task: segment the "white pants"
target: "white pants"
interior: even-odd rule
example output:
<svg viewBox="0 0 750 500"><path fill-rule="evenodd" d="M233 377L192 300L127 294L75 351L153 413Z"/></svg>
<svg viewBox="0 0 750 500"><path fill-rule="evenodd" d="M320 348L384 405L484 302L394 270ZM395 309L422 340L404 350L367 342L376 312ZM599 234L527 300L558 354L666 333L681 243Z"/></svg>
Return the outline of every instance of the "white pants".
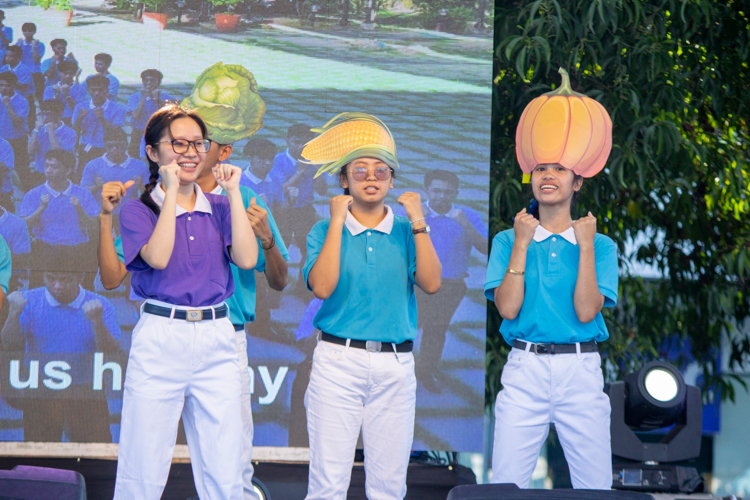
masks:
<svg viewBox="0 0 750 500"><path fill-rule="evenodd" d="M240 392L240 375L235 334L232 324L227 318L194 322L143 314L133 332L124 391L115 498L125 500L159 500L166 483L174 450L179 419L183 411L189 417L184 421L186 432L199 445L202 483L201 499L243 499L241 474L243 445L239 437L242 431Z"/></svg>
<svg viewBox="0 0 750 500"><path fill-rule="evenodd" d="M252 463L252 450L254 430L251 406L251 396L252 392L250 375L248 371L247 342L246 334L244 330L235 332L242 388L241 393L242 443L243 447L242 458L242 477L244 496L244 500L261 500L252 484L254 469ZM210 498L205 488L201 466L202 458L199 440L196 433L194 424L187 425L188 420L194 420L191 413L184 409L182 414L190 454L195 486L200 498Z"/></svg>
<svg viewBox="0 0 750 500"><path fill-rule="evenodd" d="M610 400L603 391L603 379L600 354L596 353L537 355L532 352L512 348L500 379L504 388L498 395L495 407L495 427L492 464L492 483L514 483L522 488L528 488L542 446L549 432L549 424L554 423L568 463L573 487L579 489L612 489L612 468L610 426Z"/></svg>
<svg viewBox="0 0 750 500"><path fill-rule="evenodd" d="M414 429L416 385L413 353L399 353L397 357L393 352L370 353L363 349L352 348L327 342L319 342L313 356L313 364L305 399L307 413L310 453L309 485L306 500L346 500L357 441L361 428L365 453L366 495L369 500L402 500L406 494L406 477Z"/></svg>

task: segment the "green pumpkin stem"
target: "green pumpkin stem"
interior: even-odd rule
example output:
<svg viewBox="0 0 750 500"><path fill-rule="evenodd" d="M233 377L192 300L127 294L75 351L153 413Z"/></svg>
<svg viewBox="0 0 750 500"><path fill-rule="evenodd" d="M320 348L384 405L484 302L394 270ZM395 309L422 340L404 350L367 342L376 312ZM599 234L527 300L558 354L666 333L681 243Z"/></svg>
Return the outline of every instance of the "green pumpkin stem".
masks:
<svg viewBox="0 0 750 500"><path fill-rule="evenodd" d="M546 94L546 95L551 96L582 96L583 94L578 93L573 90L570 84L569 74L565 69L561 67L558 72L562 75L562 82L560 86L556 89Z"/></svg>

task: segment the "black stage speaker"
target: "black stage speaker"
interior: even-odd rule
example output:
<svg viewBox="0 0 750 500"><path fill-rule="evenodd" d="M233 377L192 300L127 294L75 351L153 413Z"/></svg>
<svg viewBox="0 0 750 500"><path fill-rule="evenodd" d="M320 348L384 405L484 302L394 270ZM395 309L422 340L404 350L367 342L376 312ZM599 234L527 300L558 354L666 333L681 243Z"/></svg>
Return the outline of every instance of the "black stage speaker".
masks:
<svg viewBox="0 0 750 500"><path fill-rule="evenodd" d="M532 489L520 489L514 484L487 484L483 485L463 485L453 488L449 493L447 500L654 500L653 496L647 494L627 491L558 489L554 490Z"/></svg>
<svg viewBox="0 0 750 500"><path fill-rule="evenodd" d="M18 465L12 470L0 470L0 500L86 500L86 493L85 480L80 473L73 471L41 467Z"/></svg>

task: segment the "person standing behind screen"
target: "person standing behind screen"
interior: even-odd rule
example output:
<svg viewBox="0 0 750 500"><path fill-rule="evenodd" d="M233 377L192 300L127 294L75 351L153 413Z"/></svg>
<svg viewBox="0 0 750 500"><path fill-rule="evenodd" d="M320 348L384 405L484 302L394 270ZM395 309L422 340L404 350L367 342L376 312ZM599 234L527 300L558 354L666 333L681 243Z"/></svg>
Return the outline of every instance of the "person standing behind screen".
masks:
<svg viewBox="0 0 750 500"><path fill-rule="evenodd" d="M481 254L487 255L487 227L479 214L468 207L455 204L459 188L459 178L452 172L445 170L429 170L424 177L424 185L428 200L423 205L424 220L431 228L431 236L442 267L441 289L438 293L431 295L417 292L418 312L418 324L422 329L420 349L416 364L416 376L427 390L434 393L441 393L441 385L435 377L441 360L447 332L453 316L465 296L467 289L464 279L468 276L469 260L472 248L476 248Z"/></svg>
<svg viewBox="0 0 750 500"><path fill-rule="evenodd" d="M523 172L529 176L537 208L530 213L524 208L515 215L513 228L497 234L493 241L484 290L486 299L493 300L503 320L499 331L512 347L502 373L502 387L495 404L495 426L491 480L495 483L514 483L522 488L528 488L542 446L553 422L567 459L573 488L610 490L613 481L610 427L610 401L605 393L598 343L609 337L601 312L604 307L615 307L618 296L618 268L617 247L611 239L596 232L597 219L591 212L577 220L572 219L571 210L585 177L592 177L604 168L612 143L611 121L606 110L594 100L572 91L566 71L562 70L563 82L558 89L531 102L521 116L516 137L516 154ZM600 123L590 128L570 128L569 96ZM534 120L536 112L543 113L544 119ZM554 104L545 109L553 97Z"/></svg>
<svg viewBox="0 0 750 500"><path fill-rule="evenodd" d="M47 100L41 102L40 109L43 123L37 129L32 132L29 144L29 154L33 162L33 169L30 165L29 184L28 190L45 182L44 176L45 164L44 158L47 152L53 149L62 149L74 153L77 137L75 130L65 124L61 119L64 108L64 104L56 100Z"/></svg>
<svg viewBox="0 0 750 500"><path fill-rule="evenodd" d="M62 103L64 107L62 118L66 125L71 126L73 112L77 105L89 99L89 95L85 86L76 82L75 77L79 70L78 65L75 61L70 61L64 60L57 64L59 76L59 81L46 87L43 96L44 101L49 100L56 100Z"/></svg>
<svg viewBox="0 0 750 500"><path fill-rule="evenodd" d="M131 287L137 295L146 299L141 318L134 329L124 389L115 499L157 499L161 497L169 472L180 415L190 415L183 419L187 435L194 435L201 455L200 474L207 491L206 498L237 499L242 498L241 383L235 331L227 316L226 300L235 291L230 263L247 271L257 264L258 245L244 208L239 188L240 168L218 164L213 173L227 196L204 194L195 182L205 165L205 157L211 145L205 124L196 113L171 104L162 108L151 117L145 131L150 178L140 199L126 202L119 213L126 267L131 273Z"/></svg>
<svg viewBox="0 0 750 500"><path fill-rule="evenodd" d="M81 186L90 190L96 199L100 198L101 189L104 183L112 181L126 182L131 179L136 184L128 197L132 199L138 197L138 193L143 189L145 179L149 178L149 171L147 165L142 161L129 157L127 153L128 147L127 135L122 128L114 127L106 130L104 136L106 152L103 156L90 161L84 168L81 182ZM119 213L118 209L115 214Z"/></svg>
<svg viewBox="0 0 750 500"><path fill-rule="evenodd" d="M21 181L22 186L26 184L29 170L28 137L27 119L29 111L29 105L27 100L15 90L17 79L16 75L8 71L0 72L0 138L7 140L13 149L14 159L14 169Z"/></svg>
<svg viewBox="0 0 750 500"><path fill-rule="evenodd" d="M314 137L308 125L298 123L289 127L287 134L287 150L276 155L272 169L269 174L274 184L281 186L282 190L280 208L278 217L284 240L289 244L294 243L301 252L301 264L305 261L307 250L305 239L318 219L317 213L313 204L314 198L314 189L321 195L325 195L327 191L327 186L323 178L314 179L315 169L302 161L301 152L306 143ZM298 294L304 293L306 288L300 270L300 275L295 286L294 292Z"/></svg>
<svg viewBox="0 0 750 500"><path fill-rule="evenodd" d="M64 61L69 61L77 64L77 61L72 53L67 53L67 41L63 39L54 39L49 44L53 52L53 56L41 62L40 69L44 78L44 84L43 89L59 82L60 78L60 74L58 70L58 64Z"/></svg>
<svg viewBox="0 0 750 500"><path fill-rule="evenodd" d="M13 43L13 31L11 27L4 25L5 15L4 11L0 9L0 61L4 59L5 52L9 46Z"/></svg>
<svg viewBox="0 0 750 500"><path fill-rule="evenodd" d="M96 73L87 77L85 82L87 85L89 79L99 76L106 78L108 82L107 88L108 90L108 99L115 101L117 100L120 84L118 79L108 71L111 65L113 60L111 55L104 53L99 53L94 56L94 68Z"/></svg>
<svg viewBox="0 0 750 500"><path fill-rule="evenodd" d="M134 93L129 97L126 108L129 119L132 120L132 131L130 139L130 146L127 154L134 158L140 158L144 155L142 150L143 134L146 125L151 115L168 101L175 100L170 94L161 91L160 86L163 79L163 75L160 71L153 69L146 69L141 74L142 90Z"/></svg>
<svg viewBox="0 0 750 500"><path fill-rule="evenodd" d="M94 253L90 236L96 233L96 216L99 210L98 204L89 190L75 184L70 180L75 163L75 158L71 152L57 149L48 151L45 156L45 183L28 191L22 199L18 213L26 222L33 236L32 249L37 266L45 266L40 269L49 269L45 263L52 255L60 252L62 247L76 255L76 265L80 265L83 271L92 271L96 268L93 264Z"/></svg>
<svg viewBox="0 0 750 500"><path fill-rule="evenodd" d="M80 103L76 106L72 116L73 128L79 133L79 145L78 149L79 163L79 169L76 177L79 178L83 168L90 161L103 155L105 151L104 133L108 129L114 127L120 127L124 125L126 112L125 107L112 99L108 94L108 80L103 76L95 75L86 79L87 90L90 96L90 100Z"/></svg>
<svg viewBox="0 0 750 500"><path fill-rule="evenodd" d="M71 366L67 372L73 383L54 397L18 397L23 414L24 441L36 442L61 442L64 436L71 442L113 442L110 430L110 418L105 391L93 392L91 362L94 353L104 353L104 359L121 356L121 334L114 308L109 300L82 287L83 272L58 271L69 267L79 257L76 253L60 250L45 261L50 270L44 272L44 286L23 292L17 291L8 296L9 314L2 332L3 347L6 352L25 353L33 359L62 359Z"/></svg>
<svg viewBox="0 0 750 500"><path fill-rule="evenodd" d="M0 206L13 207L14 190L20 188L20 182L14 168L14 155L12 147L7 140L0 138Z"/></svg>
<svg viewBox="0 0 750 500"><path fill-rule="evenodd" d="M374 117L360 113L343 113L318 130L323 134L308 144L302 155L313 163L324 163L313 153L320 143L339 142L337 124L348 123L362 129L379 130L371 135L391 137L381 143L358 142L370 134L351 134L351 146L343 150L341 158L320 168L319 173L340 168L339 178L345 194L330 199L331 218L318 222L307 237L308 252L303 272L308 288L323 302L314 320L314 326L321 331L319 343L315 349L309 383L305 394L310 452L309 480L306 500L344 500L348 490L356 445L361 429L364 445L366 482L365 487L368 498L403 499L406 494L406 476L414 429L416 390L412 344L417 332L414 284L431 294L440 289L440 264L424 222L419 193L406 192L398 198L408 217L395 216L384 200L393 184L393 169L398 167L393 139L384 123Z"/></svg>
<svg viewBox="0 0 750 500"><path fill-rule="evenodd" d="M44 77L41 72L40 64L45 53L45 45L34 38L37 31L37 27L34 23L28 22L23 24L21 29L24 37L18 39L16 43L22 50L22 55L21 62L25 64L30 70L34 86L34 94L37 100L41 101L44 84ZM34 125L33 122L30 127Z"/></svg>

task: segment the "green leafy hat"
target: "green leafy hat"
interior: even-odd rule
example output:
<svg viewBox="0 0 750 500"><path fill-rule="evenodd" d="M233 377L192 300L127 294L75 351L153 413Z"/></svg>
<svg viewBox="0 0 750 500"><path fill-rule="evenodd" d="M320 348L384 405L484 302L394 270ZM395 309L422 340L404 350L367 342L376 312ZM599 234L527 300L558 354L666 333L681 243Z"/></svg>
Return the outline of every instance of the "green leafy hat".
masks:
<svg viewBox="0 0 750 500"><path fill-rule="evenodd" d="M266 107L258 92L258 86L253 74L241 65L232 65L219 62L203 71L197 79L189 97L183 99L182 106L196 112L206 123L211 141L223 144L231 144L256 133L263 125L262 120Z"/></svg>

